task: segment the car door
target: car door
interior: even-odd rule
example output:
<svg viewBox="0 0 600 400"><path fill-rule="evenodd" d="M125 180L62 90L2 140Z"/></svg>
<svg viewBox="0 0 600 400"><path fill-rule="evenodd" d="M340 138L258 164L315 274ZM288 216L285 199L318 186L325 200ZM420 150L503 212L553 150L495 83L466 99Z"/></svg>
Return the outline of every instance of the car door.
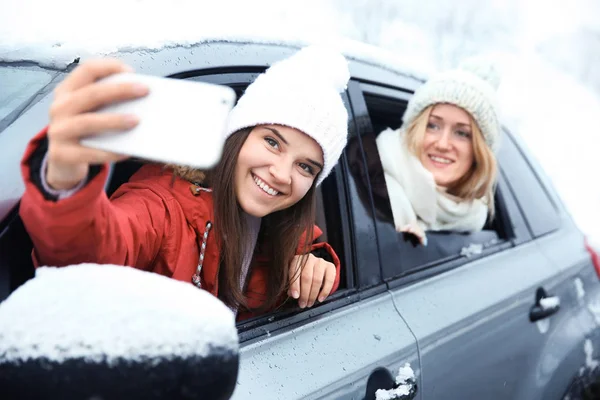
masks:
<svg viewBox="0 0 600 400"><path fill-rule="evenodd" d="M264 399L374 399L377 389L391 390L396 387L395 380L400 368L409 363L413 371L420 370L415 338L397 312L392 297L382 279L371 205L360 191L365 189L352 174L348 165L349 154L345 154L330 177L325 180L320 193L323 221L317 221L318 225L324 228L329 242L342 257L343 267L342 280L339 291L323 304L306 311L291 310L245 322L239 326L241 345L239 378L233 399L259 398ZM417 382L409 385L410 393L393 398L402 399L420 399ZM351 138L356 136L356 129L351 119Z"/></svg>
<svg viewBox="0 0 600 400"><path fill-rule="evenodd" d="M447 232L429 233L428 247L417 246L395 231L391 216L383 210L376 219L384 278L388 284L398 311L416 336L420 352L422 393L424 398L479 399L541 399L540 392L530 390L548 338L547 322L557 315L549 315L535 322L530 321L530 314L540 288L551 291L558 272L557 267L544 256L532 237L504 174L500 176L496 199L496 219L482 231L470 235ZM378 85L361 83L353 93L353 107L373 121L364 128L371 131L364 136L370 168L376 168L379 158L374 142L377 132L387 124L401 123L399 119L411 95L405 91L379 90ZM515 154L504 148L499 153L500 166L510 163Z"/></svg>

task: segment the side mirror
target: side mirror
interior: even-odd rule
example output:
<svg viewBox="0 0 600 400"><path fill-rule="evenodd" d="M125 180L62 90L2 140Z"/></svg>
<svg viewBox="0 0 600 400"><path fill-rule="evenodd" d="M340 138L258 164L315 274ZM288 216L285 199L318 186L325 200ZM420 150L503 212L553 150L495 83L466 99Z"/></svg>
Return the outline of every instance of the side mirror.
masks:
<svg viewBox="0 0 600 400"><path fill-rule="evenodd" d="M63 268L39 268L34 279L27 282L0 304L0 392L3 398L36 399L58 398L63 399L229 399L235 388L239 364L239 347L234 315L230 309L212 295L190 284L128 267L105 265L82 264Z"/></svg>

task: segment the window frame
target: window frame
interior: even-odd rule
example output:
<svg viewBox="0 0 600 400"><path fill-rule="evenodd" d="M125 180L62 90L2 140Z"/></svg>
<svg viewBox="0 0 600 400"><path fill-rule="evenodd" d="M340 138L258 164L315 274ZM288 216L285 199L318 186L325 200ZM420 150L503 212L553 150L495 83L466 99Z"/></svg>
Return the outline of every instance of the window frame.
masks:
<svg viewBox="0 0 600 400"><path fill-rule="evenodd" d="M239 342L243 344L259 339L272 332L297 326L307 323L319 316L336 310L387 290L386 286L378 275L376 285L366 285L360 275L370 268L357 268L358 254L370 254L368 247L369 243L356 245L357 241L354 239L356 232L353 214L354 203L349 194L348 166L344 153L339 162L321 186L323 194L328 236L332 237L330 221L336 221L340 224L336 229L342 243L342 253L339 258L344 260L342 266L345 272L342 276L345 280L339 285L346 285L327 299L323 304L311 309L300 310L296 309L276 311L237 323ZM245 67L216 68L183 72L168 77L189 79L234 87L238 94L267 68L252 66ZM355 132L353 115L350 108L347 95L343 92L342 97L347 107L350 135ZM379 272L379 259L371 266ZM331 207L336 207L338 212L332 213L326 211ZM327 196L331 192L336 196ZM377 249L376 243L372 246Z"/></svg>
<svg viewBox="0 0 600 400"><path fill-rule="evenodd" d="M39 86L16 107L0 119L0 134L32 107L34 106L45 97L50 94L53 89L57 86L76 65L72 64L63 71L43 67L31 62L0 62L0 68L9 68L16 71L20 70L36 72L43 72L49 75L49 82Z"/></svg>
<svg viewBox="0 0 600 400"><path fill-rule="evenodd" d="M500 252L531 239L529 231L525 229L524 219L512 192L508 186L504 177L499 175L498 204L501 208L496 217L502 219L501 223L505 231L505 238L501 237L500 232L496 231L499 237L497 242L484 249L481 253L468 257L458 255L440 259L406 271L398 271L397 265L398 255L402 253L402 246L398 244L398 234L391 235L391 230L395 231L392 224L381 219L376 219L381 254L391 254L390 249L395 249L395 256L381 257L382 271L382 277L387 282L390 289L405 285L454 269L471 262ZM386 98L393 101L408 102L412 95L411 91L386 85L380 86L375 82L362 82L358 80L352 80L349 84L348 91L353 105L353 113L362 119L360 136L375 135L369 112L365 95L369 95Z"/></svg>

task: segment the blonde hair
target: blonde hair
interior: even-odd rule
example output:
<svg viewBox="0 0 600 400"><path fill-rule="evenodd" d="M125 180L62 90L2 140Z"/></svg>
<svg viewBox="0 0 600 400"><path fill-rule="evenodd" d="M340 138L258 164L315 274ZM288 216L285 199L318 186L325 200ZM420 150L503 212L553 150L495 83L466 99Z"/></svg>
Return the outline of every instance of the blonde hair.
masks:
<svg viewBox="0 0 600 400"><path fill-rule="evenodd" d="M448 188L448 193L468 201L476 199L481 199L487 204L491 219L495 213L494 194L497 182L497 163L495 155L487 144L479 127L469 113L470 125L471 123L474 158L474 162L470 170L462 177L452 187ZM422 145L429 120L434 105L431 105L422 111L408 126L405 130L405 141L408 148L412 153L420 159L423 151Z"/></svg>

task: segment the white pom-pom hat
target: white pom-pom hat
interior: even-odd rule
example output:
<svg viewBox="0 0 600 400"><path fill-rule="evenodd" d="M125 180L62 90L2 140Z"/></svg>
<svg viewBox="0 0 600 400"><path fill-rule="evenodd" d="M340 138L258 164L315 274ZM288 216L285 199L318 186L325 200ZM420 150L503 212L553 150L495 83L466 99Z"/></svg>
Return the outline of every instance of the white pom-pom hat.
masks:
<svg viewBox="0 0 600 400"><path fill-rule="evenodd" d="M482 133L487 144L493 151L497 150L500 140L500 126L498 112L498 104L496 93L500 80L500 75L496 66L490 58L480 57L474 57L463 62L458 69L447 71L434 76L416 90L415 94L410 100L403 117L404 126L407 126L418 117L421 112L428 107L440 103L453 104L465 110L472 116Z"/></svg>
<svg viewBox="0 0 600 400"><path fill-rule="evenodd" d="M339 53L327 47L321 46L310 46L302 49L288 58L275 63L264 73L259 76L248 88L230 113L226 133L227 137L241 129L266 124L276 124L292 127L312 137L323 149L324 165L315 185L320 185L331 171L337 162L347 142L348 126L348 115L340 95L345 89L350 76L346 59Z"/></svg>

